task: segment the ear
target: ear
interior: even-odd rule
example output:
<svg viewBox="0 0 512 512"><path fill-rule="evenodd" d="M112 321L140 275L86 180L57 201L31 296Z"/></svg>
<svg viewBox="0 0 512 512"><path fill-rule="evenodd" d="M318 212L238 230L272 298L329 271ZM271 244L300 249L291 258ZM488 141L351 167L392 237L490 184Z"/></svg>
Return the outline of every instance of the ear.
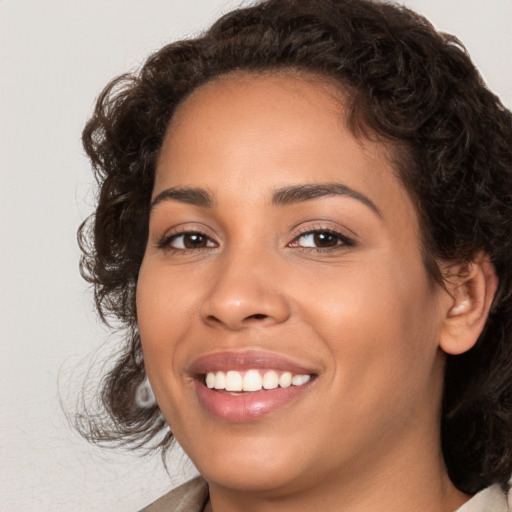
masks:
<svg viewBox="0 0 512 512"><path fill-rule="evenodd" d="M444 317L440 340L440 347L444 352L454 355L464 353L473 347L481 333L485 325L498 284L498 280L494 267L486 254L479 254L474 260L466 264L446 266L442 271L448 296L446 302L444 300Z"/></svg>

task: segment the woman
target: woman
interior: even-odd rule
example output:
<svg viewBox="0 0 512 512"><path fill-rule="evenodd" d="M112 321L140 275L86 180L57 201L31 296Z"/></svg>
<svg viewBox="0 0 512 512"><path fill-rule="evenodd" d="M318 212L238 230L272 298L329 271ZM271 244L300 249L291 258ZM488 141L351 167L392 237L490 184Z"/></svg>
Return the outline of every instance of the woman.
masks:
<svg viewBox="0 0 512 512"><path fill-rule="evenodd" d="M175 436L202 476L158 500L144 510L234 510L455 511L508 511L505 491L512 469L512 240L512 116L486 87L456 38L437 33L426 20L401 7L364 0L271 0L227 14L199 39L173 43L151 56L138 74L121 76L106 87L84 132L84 145L97 173L101 191L95 216L81 228L83 275L94 284L98 309L103 318L119 319L127 329L127 346L103 386L102 399L112 421L104 427L87 423L88 437L167 449Z"/></svg>

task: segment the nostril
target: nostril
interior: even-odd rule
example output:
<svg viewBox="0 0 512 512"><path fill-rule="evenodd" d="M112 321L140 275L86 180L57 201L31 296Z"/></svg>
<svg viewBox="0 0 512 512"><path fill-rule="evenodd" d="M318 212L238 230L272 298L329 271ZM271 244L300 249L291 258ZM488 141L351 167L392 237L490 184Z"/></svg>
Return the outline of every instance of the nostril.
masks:
<svg viewBox="0 0 512 512"><path fill-rule="evenodd" d="M262 320L268 317L264 314L254 314L247 317L246 316L246 320L253 320L251 319L258 320Z"/></svg>
<svg viewBox="0 0 512 512"><path fill-rule="evenodd" d="M269 318L268 315L262 314L254 314L246 317L242 319L242 322L251 321L261 321L266 319ZM206 321L210 322L213 324L221 324L225 323L218 317L214 315L209 315L206 317Z"/></svg>

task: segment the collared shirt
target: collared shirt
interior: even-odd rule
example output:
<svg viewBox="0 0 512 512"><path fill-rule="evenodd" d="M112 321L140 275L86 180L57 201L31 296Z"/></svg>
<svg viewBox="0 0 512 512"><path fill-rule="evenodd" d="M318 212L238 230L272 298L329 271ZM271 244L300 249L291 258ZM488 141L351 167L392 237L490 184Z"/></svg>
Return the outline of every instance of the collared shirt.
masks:
<svg viewBox="0 0 512 512"><path fill-rule="evenodd" d="M208 489L205 481L199 476L168 493L140 511L141 512L202 512L208 500ZM473 497L461 507L453 512L512 512L508 505L506 494L502 491L499 485L494 485L481 491Z"/></svg>

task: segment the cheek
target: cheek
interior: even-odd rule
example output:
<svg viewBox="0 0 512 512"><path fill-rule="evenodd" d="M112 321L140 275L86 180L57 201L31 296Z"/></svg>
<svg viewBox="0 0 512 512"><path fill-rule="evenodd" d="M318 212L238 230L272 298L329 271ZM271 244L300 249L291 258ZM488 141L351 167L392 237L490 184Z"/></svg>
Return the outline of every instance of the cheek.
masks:
<svg viewBox="0 0 512 512"><path fill-rule="evenodd" d="M422 264L395 263L392 258L370 265L341 269L324 278L313 287L313 279L308 283L303 283L302 289L311 291L297 301L302 302L301 313L308 325L324 343L335 363L337 373L332 379L345 379L348 386L395 386L403 389L404 379L413 383L422 379L426 380L436 357L439 325L436 298Z"/></svg>
<svg viewBox="0 0 512 512"><path fill-rule="evenodd" d="M193 287L183 286L183 279L176 278L175 272L171 273L163 266L151 260L142 263L137 284L137 315L145 366L158 403L172 430L185 430L181 426L183 413L187 408L180 393L170 393L168 389L179 389L184 385L182 363L187 344L182 342L186 337L186 332L191 323L190 300L189 294Z"/></svg>
<svg viewBox="0 0 512 512"><path fill-rule="evenodd" d="M140 332L146 367L150 373L159 362L168 365L172 357L172 353L176 350L177 342L189 321L189 315L186 309L188 303L186 290L177 286L180 281L160 266L150 262L143 261L139 274L136 297L138 326Z"/></svg>

